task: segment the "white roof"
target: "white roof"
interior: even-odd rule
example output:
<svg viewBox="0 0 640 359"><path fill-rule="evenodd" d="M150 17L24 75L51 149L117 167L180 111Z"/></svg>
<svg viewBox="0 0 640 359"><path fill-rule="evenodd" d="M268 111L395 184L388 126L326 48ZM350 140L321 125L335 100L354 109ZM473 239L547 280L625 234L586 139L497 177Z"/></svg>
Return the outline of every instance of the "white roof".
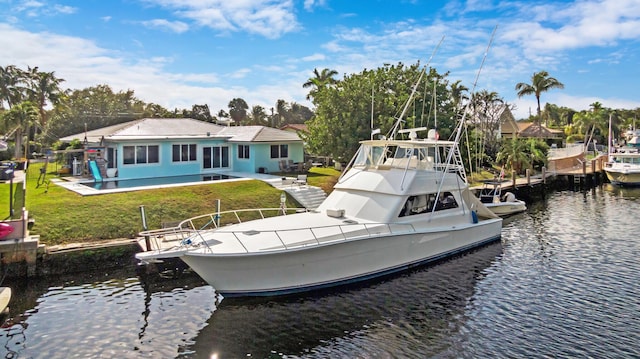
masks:
<svg viewBox="0 0 640 359"><path fill-rule="evenodd" d="M61 141L70 141L76 138L84 142L85 136L88 143L99 143L104 139L115 141L140 140L162 139L209 138L227 139L232 142L283 142L302 141L297 134L290 132L262 126L236 126L230 127L188 118L147 118L114 125L61 138Z"/></svg>

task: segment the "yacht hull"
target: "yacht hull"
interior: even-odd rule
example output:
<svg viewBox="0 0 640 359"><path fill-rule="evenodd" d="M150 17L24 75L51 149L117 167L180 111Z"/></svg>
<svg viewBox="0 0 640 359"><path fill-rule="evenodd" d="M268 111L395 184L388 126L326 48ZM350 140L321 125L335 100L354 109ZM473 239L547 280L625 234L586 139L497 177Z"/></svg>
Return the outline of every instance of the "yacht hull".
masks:
<svg viewBox="0 0 640 359"><path fill-rule="evenodd" d="M365 280L403 270L450 256L499 239L502 225L502 219L492 219L474 223L449 227L434 228L428 231L339 241L293 250L236 254L213 254L203 249L187 251L180 258L220 293L225 296L264 296L279 295L313 290Z"/></svg>
<svg viewBox="0 0 640 359"><path fill-rule="evenodd" d="M636 170L632 171L617 171L609 169L605 169L606 174L608 179L612 184L622 186L640 186L640 167Z"/></svg>
<svg viewBox="0 0 640 359"><path fill-rule="evenodd" d="M525 201L517 200L512 202L505 202L493 203L485 204L485 206L497 215L502 216L506 216L526 211L527 207Z"/></svg>

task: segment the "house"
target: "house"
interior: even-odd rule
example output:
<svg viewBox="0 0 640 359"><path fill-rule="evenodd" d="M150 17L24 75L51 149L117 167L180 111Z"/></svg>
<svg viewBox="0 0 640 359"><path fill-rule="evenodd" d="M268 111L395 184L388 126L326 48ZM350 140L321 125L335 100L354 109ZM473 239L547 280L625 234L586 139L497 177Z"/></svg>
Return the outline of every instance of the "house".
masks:
<svg viewBox="0 0 640 359"><path fill-rule="evenodd" d="M295 133L302 132L307 133L308 129L306 124L288 124L281 127L279 129L292 132L297 132Z"/></svg>
<svg viewBox="0 0 640 359"><path fill-rule="evenodd" d="M499 130L500 134L499 138L509 138L513 139L518 137L519 129L518 124L513 115L510 109L507 105L503 105L499 115L500 121L500 128Z"/></svg>
<svg viewBox="0 0 640 359"><path fill-rule="evenodd" d="M104 163L100 170L106 176L121 179L132 179L171 176L234 172L279 172L281 161L303 162L303 142L296 133L262 126L237 126L229 127L187 118L146 118L60 138L63 143L78 139L84 142L84 160L96 160L97 164Z"/></svg>
<svg viewBox="0 0 640 359"><path fill-rule="evenodd" d="M519 132L519 138L538 138L543 139L550 142L555 142L560 141L564 138L564 133L562 130L549 128L540 123L528 122L518 122Z"/></svg>

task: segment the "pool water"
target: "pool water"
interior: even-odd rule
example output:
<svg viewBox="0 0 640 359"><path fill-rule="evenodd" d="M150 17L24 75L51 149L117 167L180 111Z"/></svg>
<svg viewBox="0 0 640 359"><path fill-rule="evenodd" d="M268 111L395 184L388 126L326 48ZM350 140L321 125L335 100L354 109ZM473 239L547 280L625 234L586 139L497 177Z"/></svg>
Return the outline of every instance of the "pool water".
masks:
<svg viewBox="0 0 640 359"><path fill-rule="evenodd" d="M194 182L216 181L220 180L238 178L229 175L211 174L206 175L191 175L177 176L159 177L138 179L120 180L107 180L100 182L95 182L83 183L82 185L98 190L129 189L139 187L158 186L180 184L184 184Z"/></svg>

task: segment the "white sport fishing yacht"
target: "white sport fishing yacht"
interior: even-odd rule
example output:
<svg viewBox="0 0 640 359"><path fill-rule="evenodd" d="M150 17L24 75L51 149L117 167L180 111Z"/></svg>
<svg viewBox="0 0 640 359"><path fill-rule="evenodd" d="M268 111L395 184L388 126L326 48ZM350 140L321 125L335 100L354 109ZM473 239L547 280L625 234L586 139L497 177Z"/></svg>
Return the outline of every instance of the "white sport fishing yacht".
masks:
<svg viewBox="0 0 640 359"><path fill-rule="evenodd" d="M180 238L179 244L171 248L153 250L135 254L140 261L152 262L168 258L180 258L223 296L267 296L306 291L351 283L403 270L452 255L500 239L503 220L484 206L469 189L458 145L462 123L457 127L455 140L439 140L435 130L429 130L427 138L418 138L418 133L427 128L397 130L402 121L398 121L388 137L361 141L359 149L330 194L316 210L263 218L261 209L259 219L221 225L221 218L228 219L229 214L215 213L185 220L174 228L149 231L139 234L151 238Z"/></svg>

